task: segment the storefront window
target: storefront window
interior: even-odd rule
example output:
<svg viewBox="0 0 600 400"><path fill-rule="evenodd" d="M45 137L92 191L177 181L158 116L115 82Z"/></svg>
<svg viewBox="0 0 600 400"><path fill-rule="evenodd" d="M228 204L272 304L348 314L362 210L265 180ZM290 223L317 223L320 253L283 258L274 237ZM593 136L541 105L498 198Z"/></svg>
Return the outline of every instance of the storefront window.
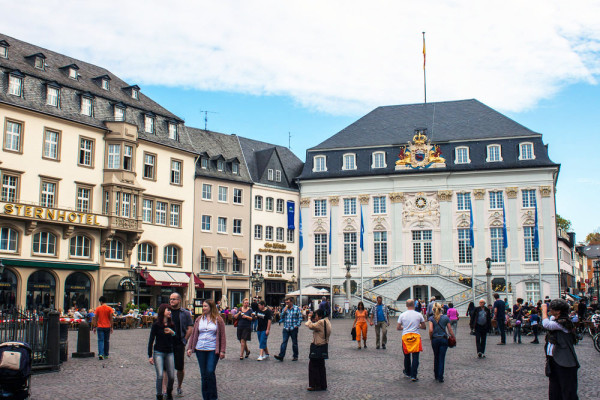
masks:
<svg viewBox="0 0 600 400"><path fill-rule="evenodd" d="M242 301L244 297L245 292L243 291L231 291L231 307L235 307L242 303Z"/></svg>
<svg viewBox="0 0 600 400"><path fill-rule="evenodd" d="M85 274L80 272L75 272L68 276L65 283L64 308L65 311L71 308L83 309L82 308L88 309L90 302L91 285L89 277Z"/></svg>
<svg viewBox="0 0 600 400"><path fill-rule="evenodd" d="M5 269L1 275L0 284L0 309L4 309L13 307L16 303L17 291L17 278L15 274L9 269Z"/></svg>
<svg viewBox="0 0 600 400"><path fill-rule="evenodd" d="M33 273L29 278L27 284L27 289L26 306L28 310L36 310L41 311L47 308L53 309L55 305L56 285L55 279L52 274L46 271L40 270Z"/></svg>

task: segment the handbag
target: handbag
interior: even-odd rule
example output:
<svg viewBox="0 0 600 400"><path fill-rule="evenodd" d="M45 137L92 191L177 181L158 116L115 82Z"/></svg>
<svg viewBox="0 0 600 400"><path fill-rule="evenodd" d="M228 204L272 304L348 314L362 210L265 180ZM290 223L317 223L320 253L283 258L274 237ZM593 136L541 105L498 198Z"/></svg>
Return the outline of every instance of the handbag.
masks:
<svg viewBox="0 0 600 400"><path fill-rule="evenodd" d="M448 341L448 347L452 348L456 346L456 338L455 336L451 336L446 333L447 334L445 334ZM436 322L441 329L445 332L445 331L439 323L439 321L436 321ZM435 317L434 320L435 322Z"/></svg>
<svg viewBox="0 0 600 400"><path fill-rule="evenodd" d="M239 318L239 317L235 318L234 317L233 326L236 327L238 326Z"/></svg>
<svg viewBox="0 0 600 400"><path fill-rule="evenodd" d="M311 343L310 348L309 358L312 359L328 359L328 342L325 342L327 343L321 345L317 345L313 343ZM327 328L327 325L325 320L324 322L324 335L325 339L327 336L326 332Z"/></svg>
<svg viewBox="0 0 600 400"><path fill-rule="evenodd" d="M351 336L353 341L356 341L356 329L354 326L351 330Z"/></svg>

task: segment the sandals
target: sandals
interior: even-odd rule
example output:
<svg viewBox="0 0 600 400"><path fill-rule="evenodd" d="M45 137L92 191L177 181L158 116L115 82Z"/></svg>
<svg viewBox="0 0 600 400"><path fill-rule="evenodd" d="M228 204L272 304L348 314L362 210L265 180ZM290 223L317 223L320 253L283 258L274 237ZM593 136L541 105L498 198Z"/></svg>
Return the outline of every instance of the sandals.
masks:
<svg viewBox="0 0 600 400"><path fill-rule="evenodd" d="M250 354L250 350L249 352L248 350L245 356L245 358L248 358Z"/></svg>

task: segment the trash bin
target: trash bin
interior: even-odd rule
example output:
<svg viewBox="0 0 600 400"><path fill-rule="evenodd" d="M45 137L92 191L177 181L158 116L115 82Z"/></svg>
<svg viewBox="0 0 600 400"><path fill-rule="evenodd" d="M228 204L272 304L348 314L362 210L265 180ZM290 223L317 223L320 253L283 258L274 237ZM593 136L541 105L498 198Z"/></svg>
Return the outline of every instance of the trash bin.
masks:
<svg viewBox="0 0 600 400"><path fill-rule="evenodd" d="M68 361L68 340L69 324L67 323L61 323L60 326L60 363Z"/></svg>

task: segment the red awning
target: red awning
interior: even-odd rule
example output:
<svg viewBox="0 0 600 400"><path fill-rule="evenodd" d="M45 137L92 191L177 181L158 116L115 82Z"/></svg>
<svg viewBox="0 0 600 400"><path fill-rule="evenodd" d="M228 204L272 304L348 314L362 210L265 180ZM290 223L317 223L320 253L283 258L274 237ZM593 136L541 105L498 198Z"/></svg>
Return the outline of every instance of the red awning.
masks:
<svg viewBox="0 0 600 400"><path fill-rule="evenodd" d="M194 280L195 288L198 289L203 289L205 285L204 286L204 282L195 275L194 276Z"/></svg>
<svg viewBox="0 0 600 400"><path fill-rule="evenodd" d="M189 276L187 273L179 272L155 271L148 271L146 274L146 284L152 286L177 287L187 287L189 283Z"/></svg>

